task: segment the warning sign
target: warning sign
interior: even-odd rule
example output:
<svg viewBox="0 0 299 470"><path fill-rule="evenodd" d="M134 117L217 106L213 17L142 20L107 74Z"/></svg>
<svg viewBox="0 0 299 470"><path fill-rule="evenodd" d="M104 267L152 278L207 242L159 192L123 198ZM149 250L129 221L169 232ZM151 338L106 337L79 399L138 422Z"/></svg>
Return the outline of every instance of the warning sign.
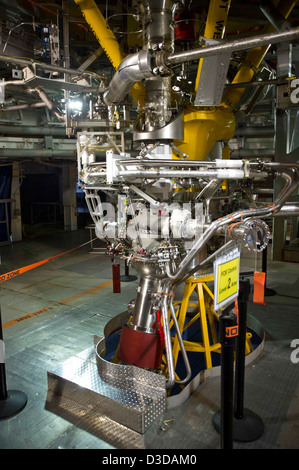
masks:
<svg viewBox="0 0 299 470"><path fill-rule="evenodd" d="M225 255L217 259L214 263L214 278L215 282L214 291L214 311L218 310L231 301L238 295L239 285L239 276L240 256L240 252L238 248L236 248Z"/></svg>

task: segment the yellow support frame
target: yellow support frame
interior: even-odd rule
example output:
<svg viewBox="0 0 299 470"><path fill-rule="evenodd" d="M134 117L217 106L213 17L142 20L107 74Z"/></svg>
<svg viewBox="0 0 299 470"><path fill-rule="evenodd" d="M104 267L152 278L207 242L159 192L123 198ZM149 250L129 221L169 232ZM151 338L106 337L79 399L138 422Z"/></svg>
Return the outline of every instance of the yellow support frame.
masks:
<svg viewBox="0 0 299 470"><path fill-rule="evenodd" d="M200 321L202 336L202 343L194 342L183 340L186 351L193 352L203 352L205 355L206 368L212 368L212 361L211 352L220 352L221 345L218 341L216 332L215 321L219 317L212 307L214 296L208 287L206 283L214 279L213 275L209 275L209 276L190 278L186 280L182 301L180 302L174 302L174 306L177 305L179 306L176 313L178 319L178 323L181 334L197 320L199 319ZM173 343L173 349L174 367L176 367L178 356L180 351L180 347L177 335L174 336ZM185 325L188 307L199 307L198 313ZM194 302L190 301L190 297L194 291L196 292L198 301ZM208 323L210 324L213 343L210 342L208 327ZM205 300L205 291L207 295Z"/></svg>
<svg viewBox="0 0 299 470"><path fill-rule="evenodd" d="M218 108L195 108L190 106L186 106L184 112L184 141L176 140L174 141L174 145L180 149L181 151L189 156L186 160L204 160L209 154L217 140L228 140L233 137L235 128L235 117L230 109ZM175 151L172 158L177 159Z"/></svg>
<svg viewBox="0 0 299 470"><path fill-rule="evenodd" d="M204 160L209 154L217 140L228 140L233 137L235 128L235 117L230 109L210 108L202 108L186 106L184 113L184 141L175 141L174 144L184 153L188 155L190 160ZM224 1L222 0L210 0L209 7L204 35L205 38L219 39L223 39L225 31L231 0ZM195 92L197 91L203 60L200 58L195 85ZM172 157L176 159L175 152Z"/></svg>
<svg viewBox="0 0 299 470"><path fill-rule="evenodd" d="M223 103L217 108L199 108L186 105L184 112L184 141L174 141L175 146L188 155L190 160L205 160L217 140L229 140L234 136L235 122L234 110L241 98L245 90L244 88L228 90L224 96ZM119 45L117 40L107 24L105 19L96 4L93 0L73 0L80 8L83 15L116 70L126 55ZM219 39L223 37L227 20L228 12L231 1L223 2L223 0L211 0L208 13L205 31L205 37ZM232 83L239 83L249 81L253 78L256 70L260 65L267 51L269 46L254 49L248 53L245 62L240 68ZM142 82L137 82L131 90L131 95L136 104L143 108L145 99L145 90ZM297 0L275 0L274 4L286 19L295 5ZM199 63L195 89L197 88L201 67L201 60ZM274 30L271 24L264 28L263 33L270 32ZM173 159L177 158L174 152Z"/></svg>
<svg viewBox="0 0 299 470"><path fill-rule="evenodd" d="M74 0L76 4L80 7L82 14L89 25L114 68L117 69L126 56L125 52L121 48L115 36L107 24L105 19L94 0ZM135 103L142 107L144 106L145 94L143 83L139 82L133 86L130 93Z"/></svg>
<svg viewBox="0 0 299 470"><path fill-rule="evenodd" d="M202 343L183 340L186 352L195 352L204 353L205 357L206 368L209 369L213 367L212 360L212 352L221 353L221 344L218 339L216 324L219 320L218 314L214 310L213 306L214 300L214 295L208 286L206 282L214 281L214 277L212 274L200 277L191 277L186 280L182 300L174 302L174 306L178 306L176 313L179 329L182 335L194 322L199 320L202 334ZM177 334L172 339L173 347L172 351L174 364L174 369L176 369L179 353L181 350ZM246 344L245 353L246 355L253 351L253 348L250 340L252 336L250 332L246 333ZM186 319L188 307L198 307L198 311L186 324ZM197 301L190 300L191 295L195 292L197 296ZM169 326L171 330L173 322L171 320Z"/></svg>
<svg viewBox="0 0 299 470"><path fill-rule="evenodd" d="M235 88L229 90L224 94L223 101L218 108L202 108L186 106L184 113L184 141L175 141L175 145L184 153L189 155L189 160L205 160L217 140L229 140L234 136L235 122L235 109L243 95L245 88ZM263 59L270 45L252 49L247 55L243 65L241 66L232 83L240 83L252 80ZM219 0L210 0L210 4L205 32L205 37L212 37L215 26L219 20ZM277 0L273 2L282 15L287 18L296 4L296 0ZM263 29L262 34L274 31L274 27L270 23ZM195 89L197 88L201 67L201 61L199 65L196 82ZM172 158L176 159L175 153Z"/></svg>

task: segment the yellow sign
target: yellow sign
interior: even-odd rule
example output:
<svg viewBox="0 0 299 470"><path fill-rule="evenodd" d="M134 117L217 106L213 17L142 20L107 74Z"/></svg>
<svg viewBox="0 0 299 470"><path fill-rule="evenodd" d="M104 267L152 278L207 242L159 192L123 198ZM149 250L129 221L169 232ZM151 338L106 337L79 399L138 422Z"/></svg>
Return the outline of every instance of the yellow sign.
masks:
<svg viewBox="0 0 299 470"><path fill-rule="evenodd" d="M238 295L239 283L239 276L240 254L239 250L234 250L227 255L222 257L215 261L214 266L214 276L215 280L214 297L214 309L217 310L234 298Z"/></svg>

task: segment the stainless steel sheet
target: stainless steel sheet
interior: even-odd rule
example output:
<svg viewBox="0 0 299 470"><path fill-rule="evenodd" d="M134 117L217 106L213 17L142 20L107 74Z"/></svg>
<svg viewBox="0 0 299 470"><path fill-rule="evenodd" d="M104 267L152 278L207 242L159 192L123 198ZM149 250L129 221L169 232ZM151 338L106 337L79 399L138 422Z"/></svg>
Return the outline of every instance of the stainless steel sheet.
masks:
<svg viewBox="0 0 299 470"><path fill-rule="evenodd" d="M166 409L166 377L153 372L132 366L116 364L106 361L101 355L105 349L105 339L95 336L94 341L96 345L63 362L55 371L48 371L48 390L57 396L66 397L83 406L87 407L89 411L108 418L139 433L144 433L148 428ZM118 321L123 322L122 314L107 324L105 334L110 331L110 327L114 331ZM59 406L56 410L59 414Z"/></svg>

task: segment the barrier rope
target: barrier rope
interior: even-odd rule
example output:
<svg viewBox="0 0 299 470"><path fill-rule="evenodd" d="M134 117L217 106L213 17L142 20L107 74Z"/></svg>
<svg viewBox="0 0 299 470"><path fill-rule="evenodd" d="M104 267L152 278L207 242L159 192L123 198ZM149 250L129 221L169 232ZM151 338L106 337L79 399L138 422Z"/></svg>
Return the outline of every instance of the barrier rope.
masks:
<svg viewBox="0 0 299 470"><path fill-rule="evenodd" d="M97 239L97 237L95 237L95 238L78 246L67 251L38 262L26 266L6 273L1 275L0 276L0 283L4 282L15 277L33 269L42 265L52 260L69 253L74 251L90 243L91 243Z"/></svg>

